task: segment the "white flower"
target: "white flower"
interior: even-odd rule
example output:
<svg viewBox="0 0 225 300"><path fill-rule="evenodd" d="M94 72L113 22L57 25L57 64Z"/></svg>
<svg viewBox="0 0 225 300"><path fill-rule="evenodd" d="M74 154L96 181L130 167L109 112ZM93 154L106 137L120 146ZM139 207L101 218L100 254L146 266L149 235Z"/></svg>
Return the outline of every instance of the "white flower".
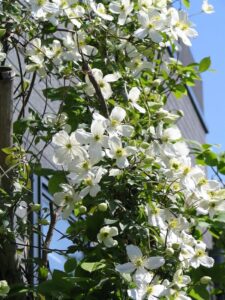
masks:
<svg viewBox="0 0 225 300"><path fill-rule="evenodd" d="M126 111L122 108L117 106L115 107L114 107L109 117L109 119L107 123L107 130L110 134L115 135L117 134L128 137L132 134L133 130L134 130L132 126L128 125L122 124L122 122L125 118L126 114Z"/></svg>
<svg viewBox="0 0 225 300"><path fill-rule="evenodd" d="M203 242L199 242L195 247L194 252L194 254L190 261L190 265L194 268L198 268L201 265L205 267L210 268L214 265L214 259L208 256L205 251L206 250L206 246Z"/></svg>
<svg viewBox="0 0 225 300"><path fill-rule="evenodd" d="M63 130L53 136L53 143L57 145L53 158L53 162L58 165L63 165L66 167L70 166L69 165L75 157L79 156L83 157L83 151L75 136L75 132L70 135L65 131Z"/></svg>
<svg viewBox="0 0 225 300"><path fill-rule="evenodd" d="M150 62L145 60L145 58L141 55L137 55L133 57L132 57L130 61L125 64L130 68L130 69L133 76L136 77L140 76L142 71L147 69L148 70L152 70L153 68L153 64Z"/></svg>
<svg viewBox="0 0 225 300"><path fill-rule="evenodd" d="M107 14L106 8L105 8L104 4L100 3L97 4L97 7L93 1L91 1L90 4L91 7L96 14L100 17L105 20L112 21L113 19L113 17L111 15Z"/></svg>
<svg viewBox="0 0 225 300"><path fill-rule="evenodd" d="M81 52L85 58L85 56L91 57L90 56L96 55L98 51L94 46L88 45L87 44L86 39L87 41L87 36L85 32L82 30L78 30L75 36L69 33L63 38L63 43L64 45L68 50L63 53L63 55L64 59L69 61L72 60L76 60L74 61L80 60L82 59Z"/></svg>
<svg viewBox="0 0 225 300"><path fill-rule="evenodd" d="M186 287L191 281L191 280L190 276L184 275L183 276L183 272L182 269L178 269L175 273L173 277L173 283L175 283L179 288Z"/></svg>
<svg viewBox="0 0 225 300"><path fill-rule="evenodd" d="M109 83L117 81L120 77L120 75L119 73L109 74L103 77L103 74L101 70L95 68L91 70L92 74L100 88L102 94L105 99L109 99L113 93L111 87ZM93 96L95 94L95 90L90 80L88 75L86 75L85 78L86 84L87 82L87 88L86 86L85 91L89 96Z"/></svg>
<svg viewBox="0 0 225 300"><path fill-rule="evenodd" d="M157 269L163 265L164 265L165 261L163 257L159 256L151 257L147 258L143 257L142 253L139 247L138 247L134 245L127 245L126 248L127 254L130 260L130 262L122 264L116 266L116 271L117 271L121 273L127 273L129 274L134 272L135 270L135 277L138 282L140 282L144 279L146 281L151 280L152 276L151 275L147 270L152 270Z"/></svg>
<svg viewBox="0 0 225 300"><path fill-rule="evenodd" d="M97 194L101 189L99 183L103 175L106 174L107 170L101 167L97 167L99 168L95 168L92 172L89 172L87 176L84 177L83 182L83 183L85 187L81 190L80 195L81 198L83 198L88 194L90 194L91 197L95 197Z"/></svg>
<svg viewBox="0 0 225 300"><path fill-rule="evenodd" d="M185 292L181 291L177 291L177 290L170 289L171 296L172 298L170 299L177 300L192 300L192 298L188 297Z"/></svg>
<svg viewBox="0 0 225 300"><path fill-rule="evenodd" d="M133 87L128 94L128 99L131 100L131 105L135 108L141 113L145 113L146 111L145 109L140 106L137 102L139 99L141 93L139 89L137 87Z"/></svg>
<svg viewBox="0 0 225 300"><path fill-rule="evenodd" d="M70 185L66 184L61 184L60 186L63 190L62 192L58 192L54 194L54 200L53 200L58 206L62 206L63 207L62 212L63 210L63 215L62 215L64 219L68 218L71 214L75 207L75 204L81 200L80 196L74 190Z"/></svg>
<svg viewBox="0 0 225 300"><path fill-rule="evenodd" d="M210 14L215 12L214 9L213 5L209 4L208 1L208 0L203 0L202 7L202 11L207 14Z"/></svg>
<svg viewBox="0 0 225 300"><path fill-rule="evenodd" d="M101 120L93 120L91 126L91 133L89 133L82 129L78 129L76 132L76 137L78 141L82 144L89 144L89 148L88 150L91 160L97 162L104 156L104 153L102 149L108 147L108 136L104 135L104 133L106 129L106 122L105 122Z"/></svg>
<svg viewBox="0 0 225 300"><path fill-rule="evenodd" d="M172 18L171 19L171 26L172 24L171 32L176 41L179 37L185 45L190 46L192 45L190 39L193 38L197 37L198 35L197 31L193 28L191 27L192 25L190 21L188 19L187 13L183 11L179 11L179 12L175 9L174 8L170 8L169 12L170 12Z"/></svg>
<svg viewBox="0 0 225 300"><path fill-rule="evenodd" d="M153 42L158 43L162 41L162 35L159 33L164 30L165 20L165 15L160 14L157 10L151 10L147 12L143 11L140 11L138 15L139 22L141 23L141 28L135 31L134 35L139 38L142 39L146 37L146 36L152 39Z"/></svg>
<svg viewBox="0 0 225 300"><path fill-rule="evenodd" d="M117 227L115 227L105 226L101 228L97 236L99 243L104 243L105 246L109 248L112 247L116 246L118 243L117 241L113 239L113 237L118 235L118 231Z"/></svg>
<svg viewBox="0 0 225 300"><path fill-rule="evenodd" d="M117 2L115 1L111 2L109 6L109 9L112 13L119 14L118 20L118 24L120 25L124 25L127 19L128 15L132 12L134 4L129 1L131 0L121 0Z"/></svg>
<svg viewBox="0 0 225 300"><path fill-rule="evenodd" d="M131 146L123 147L122 144L121 139L116 136L111 136L109 140L109 144L110 150L106 149L107 156L111 158L116 159L116 165L120 168L125 168L129 166L129 161L128 163L127 157L133 154L135 154L136 150L136 148Z"/></svg>
<svg viewBox="0 0 225 300"><path fill-rule="evenodd" d="M137 287L139 288L129 289L128 292L129 297L130 297L135 300L145 300L143 299L151 300L155 300L160 299L160 297L164 290L165 290L165 286L164 285L156 284L143 284L139 286Z"/></svg>
<svg viewBox="0 0 225 300"><path fill-rule="evenodd" d="M67 7L65 10L65 12L67 16L70 20L72 24L73 24L78 28L82 27L81 26L81 22L77 20L82 17L83 17L84 13L85 15L85 10L82 6L78 5L74 8Z"/></svg>
<svg viewBox="0 0 225 300"><path fill-rule="evenodd" d="M37 0L33 0L29 2L31 5L31 12L35 19L36 18L40 18L45 20L48 14L57 14L59 10L59 6L55 3L50 2L46 0L39 1Z"/></svg>

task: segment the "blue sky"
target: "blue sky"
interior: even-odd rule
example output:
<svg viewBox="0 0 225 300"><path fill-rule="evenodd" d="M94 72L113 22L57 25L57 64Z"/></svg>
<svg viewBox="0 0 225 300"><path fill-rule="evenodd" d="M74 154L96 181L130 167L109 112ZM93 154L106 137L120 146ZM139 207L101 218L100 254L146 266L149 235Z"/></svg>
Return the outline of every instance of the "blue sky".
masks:
<svg viewBox="0 0 225 300"><path fill-rule="evenodd" d="M191 15L192 13L191 21L196 25L199 35L193 42L192 52L194 57L197 62L201 60L203 57L210 56L212 61L212 68L216 71L212 72L207 72L203 74L204 97L205 105L205 118L210 131L207 138L207 142L214 144L221 144L224 151L225 149L225 0L209 0L209 3L213 4L215 9L215 13L210 15L202 14L194 14L200 11L202 0L191 0Z"/></svg>

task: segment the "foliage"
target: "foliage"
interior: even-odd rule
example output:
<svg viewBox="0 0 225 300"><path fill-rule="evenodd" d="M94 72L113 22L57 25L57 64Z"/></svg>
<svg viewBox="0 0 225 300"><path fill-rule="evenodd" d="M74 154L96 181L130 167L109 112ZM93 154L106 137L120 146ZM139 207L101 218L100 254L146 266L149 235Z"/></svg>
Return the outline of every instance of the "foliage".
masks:
<svg viewBox="0 0 225 300"><path fill-rule="evenodd" d="M201 167L193 166L188 145L183 139L176 123L182 116L182 112L165 110L165 105L171 94L179 99L187 94L187 88L195 85L196 80L200 80L200 73L208 70L211 63L209 56L196 63L184 65L178 60L180 48L191 46L191 39L197 36L197 32L189 20L187 13L180 2L179 10L168 0L64 1L16 1L13 6L9 0L2 0L0 17L1 59L3 65L8 63L6 58L14 52L17 58L19 83L14 94L19 113L14 125L14 145L3 150L6 155L6 163L11 172L12 190L1 189L1 231L4 241L17 245L17 255L23 258L17 271L23 275L22 283L12 282L9 288L5 279L1 282L4 296L15 299L24 294L30 299L100 299L166 299L173 300L208 299L209 293L206 287L213 275L209 271L215 262L208 254L203 238L205 227L217 239L224 228L223 215L225 190L219 181L209 180ZM53 197L48 208L35 203L32 197L30 177L33 173L50 178L48 188ZM224 173L224 155L218 156L211 149L209 144L195 149L198 164L216 167L219 172ZM73 243L65 251L51 248L51 241L57 222L61 219L67 220L69 225L62 239L67 238ZM65 258L64 271L50 268L48 261L49 252L60 254ZM46 101L42 112L29 107L34 89L38 89ZM28 245L34 233L40 236L41 257L29 256ZM50 145L54 145L53 169L42 166L42 157L46 155ZM23 204L26 216L16 216L16 227L11 226L15 220L9 222L9 212L15 214ZM206 13L213 13L213 7L204 0L201 9ZM54 114L47 112L52 104L59 111ZM183 6L190 8L190 1L184 0ZM47 229L45 234L40 230L44 225ZM6 177L8 171L4 170L1 177Z"/></svg>

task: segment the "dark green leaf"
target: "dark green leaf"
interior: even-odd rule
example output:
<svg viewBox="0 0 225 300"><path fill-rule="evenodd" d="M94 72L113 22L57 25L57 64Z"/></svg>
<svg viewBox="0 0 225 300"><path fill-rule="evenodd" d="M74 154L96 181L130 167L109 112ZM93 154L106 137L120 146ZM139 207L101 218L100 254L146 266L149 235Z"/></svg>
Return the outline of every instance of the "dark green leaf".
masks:
<svg viewBox="0 0 225 300"><path fill-rule="evenodd" d="M68 273L72 272L76 269L77 263L76 259L74 258L69 258L65 263L64 265L64 269L66 273Z"/></svg>
<svg viewBox="0 0 225 300"><path fill-rule="evenodd" d="M62 174L61 172L56 174L55 174L50 178L48 186L48 189L51 194L53 194L60 191L61 190L60 185L61 183L65 183L67 182L65 174Z"/></svg>

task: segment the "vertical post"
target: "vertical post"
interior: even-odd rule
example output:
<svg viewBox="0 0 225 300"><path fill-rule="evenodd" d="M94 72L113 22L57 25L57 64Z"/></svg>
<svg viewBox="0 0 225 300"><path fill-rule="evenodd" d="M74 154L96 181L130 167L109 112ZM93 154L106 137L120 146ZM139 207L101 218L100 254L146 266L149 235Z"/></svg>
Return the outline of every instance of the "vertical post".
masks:
<svg viewBox="0 0 225 300"><path fill-rule="evenodd" d="M0 175L7 170L8 167L5 162L6 155L1 151L2 148L9 147L13 146L13 119L13 77L14 77L12 69L8 67L0 67L0 168ZM0 280L6 280L10 285L15 284L21 283L21 274L19 271L19 262L18 257L16 251L16 247L15 240L6 236L2 236L0 239ZM12 189L12 184L10 174L7 174L7 176L1 176L2 178L0 185L10 196ZM12 211L8 211L8 220L12 231L14 227L14 216ZM4 199L0 199L0 204L2 209L5 208L1 205ZM15 297L15 299L21 299L21 297Z"/></svg>
<svg viewBox="0 0 225 300"><path fill-rule="evenodd" d="M1 150L3 148L7 147L11 147L13 143L12 138L13 128L13 124L12 119L13 115L12 110L13 112L13 73L11 68L7 67L0 67L0 167L1 165L0 175L4 169L5 172L7 168L5 164L5 154ZM8 191L9 187L7 177L3 176L3 182L1 183Z"/></svg>

